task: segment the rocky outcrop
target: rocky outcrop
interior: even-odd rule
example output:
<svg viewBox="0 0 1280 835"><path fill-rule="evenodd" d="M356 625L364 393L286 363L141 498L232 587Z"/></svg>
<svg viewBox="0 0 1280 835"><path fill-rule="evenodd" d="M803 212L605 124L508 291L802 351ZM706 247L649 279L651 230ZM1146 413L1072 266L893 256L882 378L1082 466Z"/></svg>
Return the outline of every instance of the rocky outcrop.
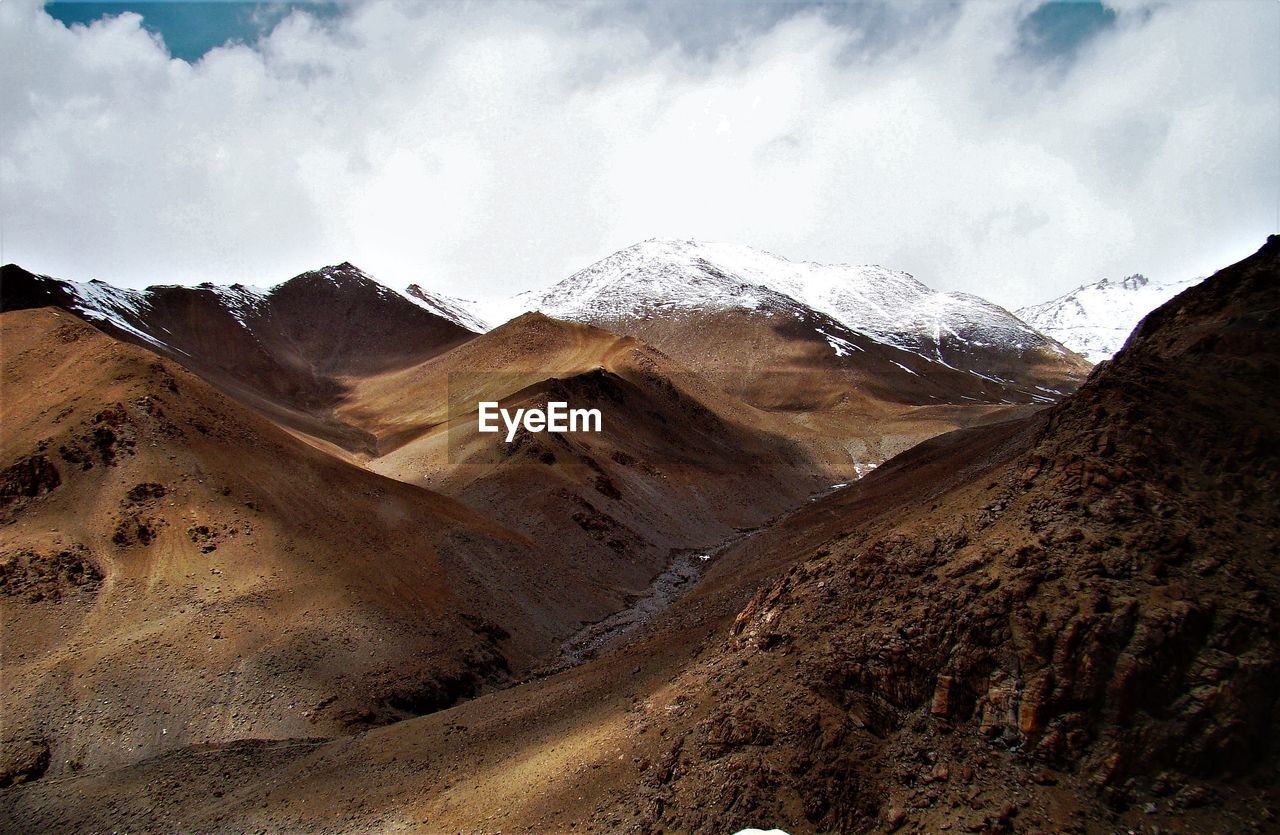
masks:
<svg viewBox="0 0 1280 835"><path fill-rule="evenodd" d="M9 505L50 492L61 484L61 477L55 465L43 454L37 454L21 459L0 472L0 505Z"/></svg>
<svg viewBox="0 0 1280 835"><path fill-rule="evenodd" d="M11 597L30 603L45 601L58 602L71 593L91 597L102 583L102 575L93 562L86 547L78 546L41 554L28 548L0 554L0 595Z"/></svg>

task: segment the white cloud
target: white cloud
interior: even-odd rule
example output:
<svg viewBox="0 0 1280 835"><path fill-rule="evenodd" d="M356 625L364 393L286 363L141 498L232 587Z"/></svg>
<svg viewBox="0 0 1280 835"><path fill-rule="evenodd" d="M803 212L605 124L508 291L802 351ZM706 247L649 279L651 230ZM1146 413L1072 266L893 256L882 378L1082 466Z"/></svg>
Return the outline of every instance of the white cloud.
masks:
<svg viewBox="0 0 1280 835"><path fill-rule="evenodd" d="M131 14L71 30L49 18L33 0L0 2L0 54L6 80L0 91L0 191L6 258L43 272L135 284L210 280L267 283L320 264L351 260L390 283L416 282L462 296L496 296L546 284L631 242L655 235L731 240L814 261L878 262L912 271L936 287L968 289L1010 306L1046 298L1102 276L1139 271L1169 279L1210 271L1255 249L1276 225L1280 124L1280 7L1273 3L1174 4L1120 8L1117 24L1086 44L1071 62L1038 63L1018 53L1018 23L1032 7L979 3L932 22L917 14L892 39L801 9L775 23L722 31L716 46L687 50L631 16L577 6L368 4L323 22L295 12L258 45L218 48L194 65L172 60Z"/></svg>

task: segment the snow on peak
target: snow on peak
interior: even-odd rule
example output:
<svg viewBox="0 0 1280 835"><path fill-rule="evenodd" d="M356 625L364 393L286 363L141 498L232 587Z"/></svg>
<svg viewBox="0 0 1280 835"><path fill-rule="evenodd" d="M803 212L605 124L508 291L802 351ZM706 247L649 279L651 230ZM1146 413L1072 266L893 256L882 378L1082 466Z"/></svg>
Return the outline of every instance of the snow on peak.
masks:
<svg viewBox="0 0 1280 835"><path fill-rule="evenodd" d="M470 300L457 298L442 294L428 292L416 284L410 284L405 290L402 295L410 301L429 312L446 319L464 328L480 333L489 331L492 327L474 311L476 303Z"/></svg>
<svg viewBox="0 0 1280 835"><path fill-rule="evenodd" d="M526 310L536 310L555 318L605 321L641 316L660 310L680 310L759 309L785 302L775 290L724 269L712 259L711 245L690 241L650 239L618 252L570 276L543 293L531 292L520 295ZM758 253L761 257L782 260L766 253Z"/></svg>
<svg viewBox="0 0 1280 835"><path fill-rule="evenodd" d="M343 278L354 278L372 282L375 281L371 276L350 262L345 261L340 264L326 266L317 271L321 276L327 277L335 282Z"/></svg>
<svg viewBox="0 0 1280 835"><path fill-rule="evenodd" d="M237 322L244 327L249 327L248 319L262 312L268 301L269 290L238 283L226 286L203 283L196 288L212 293Z"/></svg>
<svg viewBox="0 0 1280 835"><path fill-rule="evenodd" d="M1019 350L1057 347L1003 308L969 294L935 291L907 273L875 265L823 264L790 260L772 253L734 244L652 238L624 249L566 278L543 293L530 292L517 297L523 310L537 310L557 318L605 323L671 309L743 309L771 311L797 304L826 315L851 330L943 363L946 346L997 347ZM838 354L845 348L833 345Z"/></svg>
<svg viewBox="0 0 1280 835"><path fill-rule="evenodd" d="M1146 276L1135 274L1117 281L1104 278L1092 284L1084 285L1064 295L1046 302L1018 309L1017 313L1025 321L1095 363L1111 358L1121 347L1144 316L1187 288L1201 282L1200 278L1166 283L1152 283Z"/></svg>
<svg viewBox="0 0 1280 835"><path fill-rule="evenodd" d="M115 287L96 278L86 282L59 281L72 298L69 308L85 319L96 323L107 324L128 333L152 345L163 348L170 347L147 330L144 318L151 307L151 303L148 292Z"/></svg>
<svg viewBox="0 0 1280 835"><path fill-rule="evenodd" d="M279 285L275 289L279 289L297 282L304 284L322 283L331 285L336 288L371 285L377 287L383 287L373 277L349 262L344 262L337 265L331 265L303 273Z"/></svg>

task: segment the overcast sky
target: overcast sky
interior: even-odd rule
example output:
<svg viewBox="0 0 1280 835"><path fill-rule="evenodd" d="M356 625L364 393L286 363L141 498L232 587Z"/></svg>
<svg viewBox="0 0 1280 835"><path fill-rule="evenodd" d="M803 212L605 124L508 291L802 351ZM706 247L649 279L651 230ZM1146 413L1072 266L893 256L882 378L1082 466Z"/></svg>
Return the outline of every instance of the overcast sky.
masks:
<svg viewBox="0 0 1280 835"><path fill-rule="evenodd" d="M1101 277L1143 272L1159 281L1205 274L1257 249L1280 220L1280 5L1269 0L1210 3L1123 3L1042 8L1039 3L751 4L432 3L329 5L236 4L234 15L206 4L58 4L0 1L0 191L5 259L53 276L128 284L218 282L271 284L309 268L349 260L383 280L484 299L548 284L620 248L649 237L699 238L754 245L797 260L880 264L909 271L933 287L974 291L1010 308L1045 299Z"/></svg>

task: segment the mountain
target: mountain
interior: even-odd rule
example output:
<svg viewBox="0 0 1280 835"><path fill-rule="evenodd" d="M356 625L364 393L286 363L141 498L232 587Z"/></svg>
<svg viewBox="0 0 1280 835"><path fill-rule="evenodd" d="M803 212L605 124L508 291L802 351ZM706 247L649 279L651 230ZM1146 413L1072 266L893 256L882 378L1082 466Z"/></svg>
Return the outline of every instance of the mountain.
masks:
<svg viewBox="0 0 1280 835"><path fill-rule="evenodd" d="M547 291L522 294L513 301L518 308L535 309L555 318L588 323L641 338L699 371L738 377L751 401L763 406L812 408L811 397L793 405L769 392L787 373L809 376L815 368L842 369L862 377L860 385L898 392L900 401L921 405L974 402L1050 402L1079 383L1085 367L1080 360L1003 309L968 294L935 292L906 274L881 268L792 262L772 254L736 245L653 239L620 251L559 282Z"/></svg>
<svg viewBox="0 0 1280 835"><path fill-rule="evenodd" d="M578 627L574 592L549 577L521 584L546 563L537 545L436 493L378 476L307 445L165 358L106 336L67 312L45 307L0 314L3 357L4 434L0 443L0 629L4 637L0 785L40 771L127 762L184 745L248 737L271 738L330 735L431 710L516 673Z"/></svg>
<svg viewBox="0 0 1280 835"><path fill-rule="evenodd" d="M692 695L676 713L650 712L662 744L637 753L662 769L625 808L642 808L638 829L700 830L766 820L792 831L842 831L910 825L923 831L1060 827L1072 817L1081 829L1172 826L1193 831L1223 830L1237 821L1269 821L1278 790L1272 733L1280 707L1270 683L1280 671L1277 467L1280 463L1280 394L1272 384L1280 370L1280 238L1149 314L1116 358L1061 404L1025 419L940 437L911 450L851 487L813 504L745 548L725 555L724 570L802 555L800 563L760 589L735 617L726 640L713 640L669 687ZM595 822L619 813L624 804L605 804Z"/></svg>
<svg viewBox="0 0 1280 835"><path fill-rule="evenodd" d="M61 307L43 306L0 313L4 418L0 447L0 629L4 636L0 783L130 762L189 744L338 735L432 711L558 663L563 643L641 595L680 551L709 546L802 500L826 481L797 444L744 421L731 400L699 387L651 349L597 329L531 316L411 368L371 373L373 359L327 357L322 344L293 337L320 368L364 368L341 408L371 410L350 420L387 452L360 465L297 437L155 351L110 337ZM526 407L559 398L603 407L606 431L580 437L523 435L511 447L475 433L474 401L450 416L449 388L463 375L482 384L476 395ZM271 295L284 310L341 285L321 271ZM452 433L459 449L452 465L433 443ZM152 315L175 297L151 294ZM200 288L186 299L205 300L214 292Z"/></svg>
<svg viewBox="0 0 1280 835"><path fill-rule="evenodd" d="M597 589L608 604L582 620L598 620L645 590L678 553L710 548L742 529L755 527L832 483L848 466L848 458L815 449L822 441L791 432L771 416L728 396L648 345L594 327L528 313L423 364L360 380L340 410L342 418L375 436L380 454L363 462L372 471L446 494L538 542L556 542L555 571L567 586ZM600 432L563 434L519 432L509 445L501 435L477 432L477 407L484 400L508 409L541 409L554 400L602 412Z"/></svg>
<svg viewBox="0 0 1280 835"><path fill-rule="evenodd" d="M957 365L968 349L997 346L1018 350L1054 350L1052 342L1003 309L970 294L936 292L904 272L873 266L828 265L806 262L794 262L768 252L726 243L651 239L627 248L565 279L535 300L541 311L557 318L614 320L636 317L659 310L735 308L773 310L786 305L779 293L842 324L846 328L935 361Z"/></svg>
<svg viewBox="0 0 1280 835"><path fill-rule="evenodd" d="M93 771L11 789L0 796L0 825L12 828L453 830L483 827L508 831L730 831L767 824L790 831L1267 831L1280 798L1274 728L1280 714L1274 684L1280 671L1280 575L1275 558L1280 520L1280 401L1280 237L1148 315L1113 362L1102 365L1074 395L1033 415L937 437L716 555L700 583L640 633L572 670L334 744L231 745L188 748L123 769Z"/></svg>
<svg viewBox="0 0 1280 835"><path fill-rule="evenodd" d="M305 274L266 294L246 289L119 291L36 279L5 281L15 306L0 315L6 412L0 455L0 518L7 534L0 556L0 619L6 636L0 781L127 762L188 743L343 733L437 709L559 661L561 644L642 594L678 553L708 547L797 503L829 481L798 444L749 422L750 409L705 387L661 355L628 338L534 314L402 369L411 352L388 358L343 322L372 315L388 292L343 268ZM190 322L217 323L226 310L249 333L286 338L313 368L344 384L333 418L367 437L373 454L360 461L287 431L164 356L174 351L209 374L183 347L153 345L139 325L162 329L191 307ZM458 401L459 380L478 381L470 396L530 407L554 399L603 408L606 430L582 437L522 435L513 446L475 433L475 399ZM181 337L181 345L214 353L208 333ZM100 332L70 310L92 311L107 323ZM305 326L300 313L317 298L324 305ZM67 293L62 305L32 305L54 292ZM105 334L137 329L131 344ZM90 693L109 694L101 705L85 708ZM344 356L323 339L326 332L345 345ZM435 442L453 438L453 458Z"/></svg>
<svg viewBox="0 0 1280 835"><path fill-rule="evenodd" d="M10 264L0 276L0 301L6 310L49 304L77 313L107 332L176 360L234 398L303 437L353 461L377 459L397 442L377 427L398 417L363 408L358 392L363 379L414 368L471 340L485 324L471 315L465 302L412 287L400 295L348 263L303 274L268 290L243 286L154 287L139 291L115 288L98 281L75 283L37 276ZM1050 402L1076 385L1083 364L1056 353L1023 355L1017 373L998 379L995 360L964 371L854 330L784 294L763 287L718 286L720 295L741 291L744 303L677 316L677 310L641 319L597 321L615 332L640 338L668 354L686 376L696 374L733 397L767 410L791 412L797 419L771 431L808 436L807 448L832 464L821 469L847 481L927 436L991 418L1002 410Z"/></svg>
<svg viewBox="0 0 1280 835"><path fill-rule="evenodd" d="M120 289L96 280L80 283L34 275L12 264L0 271L0 303L4 311L50 305L75 313L115 337L146 347L183 365L224 391L282 424L350 450L368 450L369 437L334 418L333 409L348 386L346 379L414 364L469 339L475 333L381 285L353 265L346 263L304 273L266 290L239 285L156 286L141 290Z"/></svg>
<svg viewBox="0 0 1280 835"><path fill-rule="evenodd" d="M1026 322L1094 363L1109 359L1120 349L1133 329L1144 316L1184 290L1199 283L1202 279L1157 283L1140 274L1134 274L1117 282L1104 278L1092 284L1084 285L1053 300L1019 309L1016 314Z"/></svg>

